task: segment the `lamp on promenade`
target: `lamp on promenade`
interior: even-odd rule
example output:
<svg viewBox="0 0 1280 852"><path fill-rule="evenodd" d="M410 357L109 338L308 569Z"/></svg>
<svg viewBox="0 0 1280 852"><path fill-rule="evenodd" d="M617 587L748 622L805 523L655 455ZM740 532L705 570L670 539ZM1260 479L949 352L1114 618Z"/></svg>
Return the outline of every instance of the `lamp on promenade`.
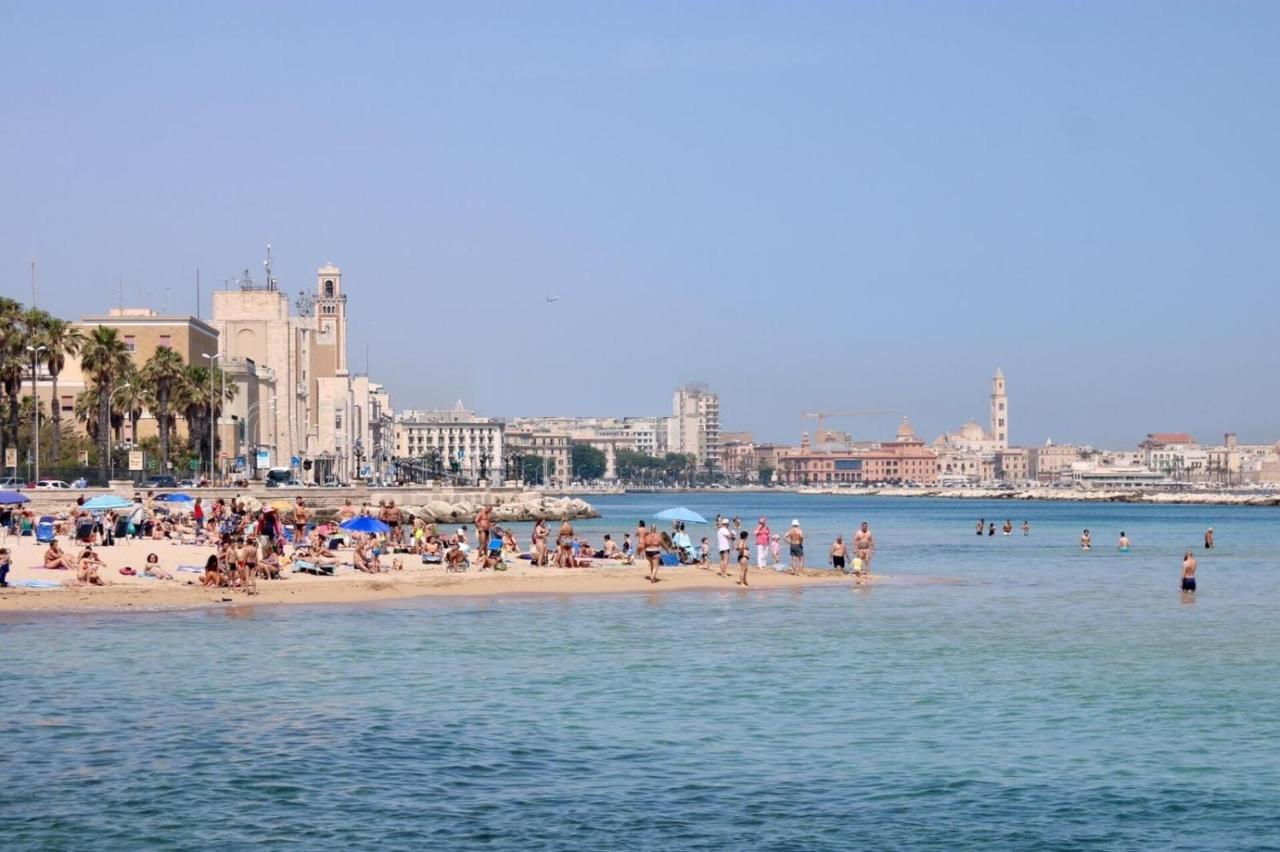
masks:
<svg viewBox="0 0 1280 852"><path fill-rule="evenodd" d="M108 401L108 413L110 414L115 396L120 392L129 388L132 384L127 382L111 391ZM114 452L109 450L108 454L109 458L109 470L108 485L114 477ZM133 439L136 441L136 435ZM110 446L109 440L107 445Z"/></svg>
<svg viewBox="0 0 1280 852"><path fill-rule="evenodd" d="M47 351L47 347L42 345L37 347L27 346L26 350L31 353L32 369L33 430L34 450L34 472L33 481L39 484L39 468L40 460L39 437L39 403L37 389L38 367L38 357L40 352Z"/></svg>
<svg viewBox="0 0 1280 852"><path fill-rule="evenodd" d="M222 353L209 354L203 352L203 357L209 360L210 380L210 441L209 474L210 486L215 482L215 448L216 440L215 427L216 421L213 395L214 391L214 365L217 360L222 357ZM225 375L223 381L223 393L225 396Z"/></svg>

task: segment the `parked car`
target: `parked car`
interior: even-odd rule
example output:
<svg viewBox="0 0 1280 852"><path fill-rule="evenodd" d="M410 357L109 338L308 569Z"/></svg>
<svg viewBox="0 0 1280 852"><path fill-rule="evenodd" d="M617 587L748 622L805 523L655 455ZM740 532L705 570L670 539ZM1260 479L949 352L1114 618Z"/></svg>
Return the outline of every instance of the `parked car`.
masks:
<svg viewBox="0 0 1280 852"><path fill-rule="evenodd" d="M70 490L70 485L64 481L58 480L40 480L36 485L37 489L63 489Z"/></svg>
<svg viewBox="0 0 1280 852"><path fill-rule="evenodd" d="M10 476L0 479L0 488L10 490L25 488L28 486L27 480L16 477Z"/></svg>
<svg viewBox="0 0 1280 852"><path fill-rule="evenodd" d="M171 475L156 475L142 483L141 487L150 489L165 488L179 488L177 478Z"/></svg>

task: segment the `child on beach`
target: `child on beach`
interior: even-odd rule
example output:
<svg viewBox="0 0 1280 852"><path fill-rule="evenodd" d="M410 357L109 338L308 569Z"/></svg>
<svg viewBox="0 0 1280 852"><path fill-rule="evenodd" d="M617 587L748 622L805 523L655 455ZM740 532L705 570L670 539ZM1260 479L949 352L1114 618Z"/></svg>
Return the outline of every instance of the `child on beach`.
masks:
<svg viewBox="0 0 1280 852"><path fill-rule="evenodd" d="M769 547L769 552L772 560L774 571L781 570L781 553L780 536L777 534L772 534Z"/></svg>
<svg viewBox="0 0 1280 852"><path fill-rule="evenodd" d="M700 564L704 566L709 565L709 539L706 537L702 537L700 544Z"/></svg>
<svg viewBox="0 0 1280 852"><path fill-rule="evenodd" d="M11 564L8 548L0 548L0 588L8 587L7 576L10 570Z"/></svg>

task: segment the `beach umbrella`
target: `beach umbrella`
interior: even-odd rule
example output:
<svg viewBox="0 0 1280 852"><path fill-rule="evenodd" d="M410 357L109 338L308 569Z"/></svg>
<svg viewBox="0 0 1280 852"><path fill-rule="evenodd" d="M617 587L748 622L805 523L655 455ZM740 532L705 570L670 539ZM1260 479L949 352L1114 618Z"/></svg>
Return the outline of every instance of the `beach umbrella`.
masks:
<svg viewBox="0 0 1280 852"><path fill-rule="evenodd" d="M258 498L251 496L244 496L237 499L247 512L256 512L262 509L262 502Z"/></svg>
<svg viewBox="0 0 1280 852"><path fill-rule="evenodd" d="M270 508L272 508L282 512L291 510L294 506L287 500L274 500L269 503Z"/></svg>
<svg viewBox="0 0 1280 852"><path fill-rule="evenodd" d="M0 490L0 505L9 505L27 503L30 498L20 492L11 490Z"/></svg>
<svg viewBox="0 0 1280 852"><path fill-rule="evenodd" d="M163 493L156 496L155 499L158 502L194 502L195 498L187 494L179 492Z"/></svg>
<svg viewBox="0 0 1280 852"><path fill-rule="evenodd" d="M705 524L709 523L703 516L685 507L681 506L665 510L654 515L655 518L668 521L679 521L687 523Z"/></svg>
<svg viewBox="0 0 1280 852"><path fill-rule="evenodd" d="M354 532L369 533L380 533L384 534L390 532L390 527L385 523L375 518L367 516L359 516L343 522L339 525L342 529Z"/></svg>
<svg viewBox="0 0 1280 852"><path fill-rule="evenodd" d="M104 511L127 508L133 505L130 501L113 494L104 494L92 497L83 504L81 508L88 511Z"/></svg>

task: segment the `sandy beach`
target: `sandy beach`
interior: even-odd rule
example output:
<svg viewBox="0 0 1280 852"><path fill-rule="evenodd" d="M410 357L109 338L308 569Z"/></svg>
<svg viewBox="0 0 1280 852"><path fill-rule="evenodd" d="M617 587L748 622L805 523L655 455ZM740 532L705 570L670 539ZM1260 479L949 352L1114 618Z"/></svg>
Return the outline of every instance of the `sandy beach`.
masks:
<svg viewBox="0 0 1280 852"><path fill-rule="evenodd" d="M465 573L446 573L441 566L424 566L413 554L402 554L404 569L370 576L343 565L333 578L290 573L286 579L258 582L258 595L248 595L234 589L206 589L198 583L199 574L176 571L180 565L203 566L212 548L148 540L123 542L96 549L107 566L101 575L109 585L103 587L68 585L57 588L27 588L16 586L0 590L0 612L83 610L147 610L278 604L325 604L391 600L423 596L558 594L595 594L730 589L740 589L732 579L721 578L712 570L691 566L662 568L657 585L646 581L644 565L596 560L592 567L575 569L531 566L527 561L508 558L508 570L479 572L473 566ZM74 571L38 569L46 546L31 539L10 537L7 544L12 557L11 584L32 580L57 583L74 583ZM753 568L748 578L751 590L854 583L850 577L821 570L802 577ZM121 568L129 565L140 572L148 553L157 552L163 569L175 575L175 581L120 575ZM62 548L74 556L80 549L61 540ZM888 579L887 575L876 575L878 583Z"/></svg>

